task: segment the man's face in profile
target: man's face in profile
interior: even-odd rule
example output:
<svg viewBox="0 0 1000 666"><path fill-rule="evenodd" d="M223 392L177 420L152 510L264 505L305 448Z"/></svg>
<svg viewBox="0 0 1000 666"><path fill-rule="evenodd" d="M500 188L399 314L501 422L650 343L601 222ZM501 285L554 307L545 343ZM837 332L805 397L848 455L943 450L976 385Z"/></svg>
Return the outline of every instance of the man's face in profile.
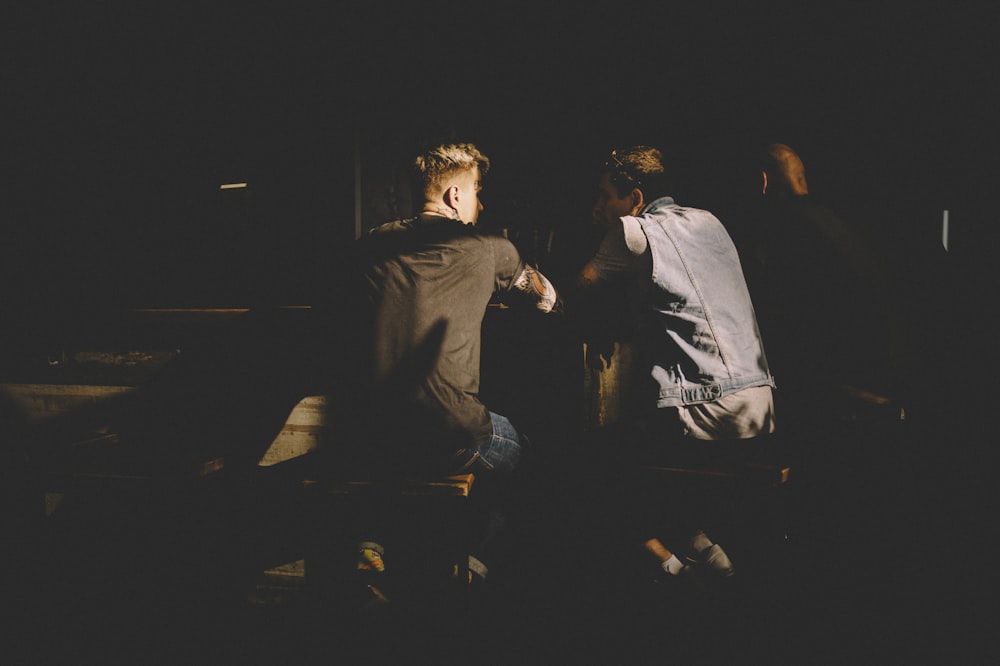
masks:
<svg viewBox="0 0 1000 666"><path fill-rule="evenodd" d="M606 229L623 216L632 214L634 209L634 200L630 193L623 197L619 197L617 188L611 181L609 173L604 173L600 178L598 183L596 200L592 212L593 220Z"/></svg>

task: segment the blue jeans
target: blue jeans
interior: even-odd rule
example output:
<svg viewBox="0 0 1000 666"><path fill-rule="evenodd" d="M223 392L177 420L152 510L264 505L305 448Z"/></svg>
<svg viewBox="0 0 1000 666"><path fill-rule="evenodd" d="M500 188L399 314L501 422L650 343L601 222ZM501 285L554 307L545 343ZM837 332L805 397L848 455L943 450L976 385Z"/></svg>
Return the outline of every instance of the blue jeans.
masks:
<svg viewBox="0 0 1000 666"><path fill-rule="evenodd" d="M511 474L516 469L524 451L528 449L530 445L528 438L516 429L507 417L491 412L492 434L489 440L477 447L463 450L458 457L457 467L451 473L476 472L486 472L492 476Z"/></svg>
<svg viewBox="0 0 1000 666"><path fill-rule="evenodd" d="M529 443L527 437L519 433L507 417L490 412L493 431L490 441L477 448L478 457L473 462L472 467L503 474L512 473L519 463L523 451Z"/></svg>
<svg viewBox="0 0 1000 666"><path fill-rule="evenodd" d="M474 530L475 536L471 545L471 553L490 568L494 565L498 548L506 547L500 538L506 527L508 514L517 491L516 486L515 471L530 443L526 436L520 433L506 417L490 412L493 432L489 441L470 451L461 471L471 471L477 475L476 485L477 489L476 496L479 509Z"/></svg>

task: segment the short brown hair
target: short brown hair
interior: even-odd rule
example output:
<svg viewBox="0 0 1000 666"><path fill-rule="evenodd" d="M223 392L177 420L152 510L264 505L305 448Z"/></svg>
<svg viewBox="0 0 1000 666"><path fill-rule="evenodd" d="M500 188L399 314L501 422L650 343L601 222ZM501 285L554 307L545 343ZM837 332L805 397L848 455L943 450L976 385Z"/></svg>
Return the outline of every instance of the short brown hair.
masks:
<svg viewBox="0 0 1000 666"><path fill-rule="evenodd" d="M473 143L448 143L434 146L416 157L413 163L414 176L419 186L417 190L427 195L442 187L447 178L457 172L471 171L478 166L481 178L489 171L490 161Z"/></svg>
<svg viewBox="0 0 1000 666"><path fill-rule="evenodd" d="M667 181L662 152L654 147L639 145L623 149L614 149L604 165L603 173L608 173L611 181L617 189L619 196L626 196L634 187L641 190L648 201L670 194Z"/></svg>

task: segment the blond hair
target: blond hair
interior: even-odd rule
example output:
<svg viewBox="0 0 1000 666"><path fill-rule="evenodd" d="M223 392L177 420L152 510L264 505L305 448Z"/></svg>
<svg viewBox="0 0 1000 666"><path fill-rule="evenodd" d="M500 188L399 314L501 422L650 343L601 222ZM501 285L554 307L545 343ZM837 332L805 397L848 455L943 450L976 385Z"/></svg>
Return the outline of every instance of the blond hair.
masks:
<svg viewBox="0 0 1000 666"><path fill-rule="evenodd" d="M423 192L426 197L431 197L444 188L448 180L457 173L470 172L478 166L481 178L488 172L490 164L489 160L473 143L452 143L438 145L417 156L413 164L415 177L419 186L418 190Z"/></svg>

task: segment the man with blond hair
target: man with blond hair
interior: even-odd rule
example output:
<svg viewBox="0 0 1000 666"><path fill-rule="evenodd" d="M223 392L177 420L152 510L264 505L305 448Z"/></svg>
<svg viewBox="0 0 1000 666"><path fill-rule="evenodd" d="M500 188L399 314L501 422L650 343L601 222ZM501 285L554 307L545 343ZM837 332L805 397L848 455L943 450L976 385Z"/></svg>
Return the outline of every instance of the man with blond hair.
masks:
<svg viewBox="0 0 1000 666"><path fill-rule="evenodd" d="M481 328L491 300L545 314L560 312L561 300L550 280L526 262L509 239L481 232L476 227L483 205L479 196L491 162L473 143L454 142L436 145L418 155L411 164L416 215L378 225L359 241L353 287L356 345L351 351L359 371L350 414L362 436L355 438L369 464L403 474L421 473L440 474L476 473L476 495L485 503L478 538L471 546L470 568L476 581L486 579L488 553L506 519L506 505L513 477L530 447L528 439L508 418L489 409L480 399ZM369 548L365 558L381 561L379 548ZM366 545L379 546L373 538Z"/></svg>

